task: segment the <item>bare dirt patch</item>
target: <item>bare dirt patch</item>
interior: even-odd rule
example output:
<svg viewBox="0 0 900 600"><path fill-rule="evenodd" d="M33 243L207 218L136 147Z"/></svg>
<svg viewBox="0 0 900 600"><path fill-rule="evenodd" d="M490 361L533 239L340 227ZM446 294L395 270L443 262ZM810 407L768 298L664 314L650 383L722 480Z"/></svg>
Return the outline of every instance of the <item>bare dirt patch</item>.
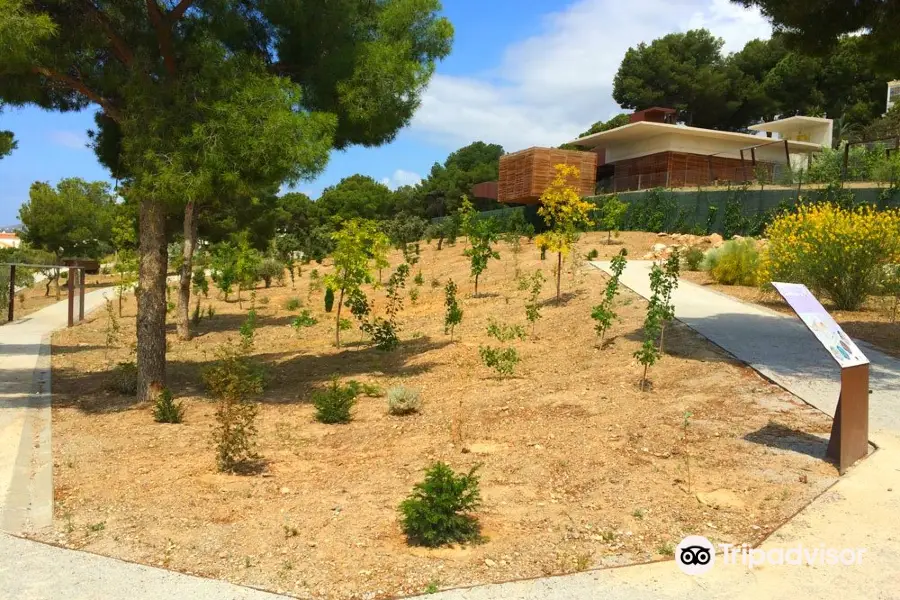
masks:
<svg viewBox="0 0 900 600"><path fill-rule="evenodd" d="M900 321L896 320L892 322L887 308L892 299L873 297L868 300L864 308L859 311L844 311L836 310L827 302L823 302L824 307L850 336L869 343L886 353L900 358ZM750 303L755 303L785 314L795 315L790 308L776 292L766 293L754 286L731 286L718 284L710 276L707 271L682 272L681 278Z"/></svg>
<svg viewBox="0 0 900 600"><path fill-rule="evenodd" d="M80 326L53 336L56 527L44 539L76 548L305 597L326 598L376 598L423 592L429 584L444 587L500 581L662 558L688 533L736 543L755 543L836 479L836 468L822 460L831 420L766 382L685 327L674 323L666 335L667 355L651 370L652 392L637 390L641 370L634 360L646 303L626 290L617 303L622 320L613 327L611 344L598 350L589 308L601 298L606 276L586 265L563 277L564 304L546 303L535 336L515 344L523 358L514 378L498 379L481 364L478 354L490 318L525 325L525 295L515 283L516 261L524 274L540 267L548 278L544 296L552 298L551 267L525 240L517 259L506 245L481 279L482 297L473 298L462 243L439 250L423 244L423 283L417 304L405 300L401 350L386 354L365 345L339 349L332 347L334 314L325 315L320 293L307 302L308 266L296 286L256 290L259 314L256 354L269 370L269 385L261 401L259 451L268 463L261 475L241 476L217 474L210 439L215 404L206 399L199 374L220 342L234 337L250 306L210 299L218 314L202 322L193 342L179 342L170 324L170 388L187 406L184 425L155 425L148 406L105 392L109 366L128 357L134 338L134 300L127 304L120 347L106 352L106 317L101 310ZM479 515L487 541L479 545L431 550L407 546L399 526L396 508L432 461L441 459L460 471L479 463L484 505ZM385 398L361 398L350 425L324 425L314 422L309 393L335 374L387 387L400 384L422 390L423 412L407 417L389 416ZM443 332L443 284L450 275L460 285L464 318L453 344ZM614 245L605 245L606 234L588 234L579 246L582 255L595 246L604 258L624 246L640 252L655 234L625 234ZM297 335L289 325L293 314L282 307L294 295L321 321ZM684 411L693 413L684 438ZM357 342L359 332L349 331L344 339Z"/></svg>

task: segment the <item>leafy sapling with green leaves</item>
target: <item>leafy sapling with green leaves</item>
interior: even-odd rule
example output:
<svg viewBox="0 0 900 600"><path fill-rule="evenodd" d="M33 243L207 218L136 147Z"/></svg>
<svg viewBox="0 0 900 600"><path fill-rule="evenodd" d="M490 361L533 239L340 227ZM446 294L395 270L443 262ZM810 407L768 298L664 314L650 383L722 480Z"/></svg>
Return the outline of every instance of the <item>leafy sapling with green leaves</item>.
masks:
<svg viewBox="0 0 900 600"><path fill-rule="evenodd" d="M634 356L643 366L643 372L641 382L641 391L646 388L648 368L656 363L660 355L660 351L657 343L661 330L662 322L665 311L661 304L665 274L658 264L654 263L651 268L650 279L651 294L644 323L644 339L640 349L635 352Z"/></svg>
<svg viewBox="0 0 900 600"><path fill-rule="evenodd" d="M661 314L660 337L659 346L661 354L664 350L663 344L664 340L665 327L675 316L675 308L673 303L672 296L678 285L679 272L681 260L678 250L674 249L671 255L665 262L663 266L663 278L661 283L660 300Z"/></svg>
<svg viewBox="0 0 900 600"><path fill-rule="evenodd" d="M525 305L526 315L526 319L532 324L532 336L534 336L537 322L541 317L540 311L541 305L539 299L542 289L545 280L543 274L540 270L536 270L530 278L530 291L528 299Z"/></svg>
<svg viewBox="0 0 900 600"><path fill-rule="evenodd" d="M468 241L470 246L464 251L464 255L470 258L470 264L471 274L474 279L474 295L478 297L478 287L480 275L486 270L490 259L500 259L499 253L492 248L497 241L497 234L494 229L493 223L488 219L475 219L469 226Z"/></svg>
<svg viewBox="0 0 900 600"><path fill-rule="evenodd" d="M449 333L451 341L452 342L455 327L462 322L463 312L458 303L457 296L457 287L453 280L449 279L445 287L445 306L446 308L444 326L445 324L445 334Z"/></svg>
<svg viewBox="0 0 900 600"><path fill-rule="evenodd" d="M618 236L628 209L628 204L620 199L617 194L613 194L605 200L601 209L601 218L600 223L603 229L608 230L607 244L611 244L613 235Z"/></svg>
<svg viewBox="0 0 900 600"><path fill-rule="evenodd" d="M613 305L619 290L621 273L625 270L627 250L623 249L611 260L611 268L612 274L606 285L603 299L601 303L593 307L591 317L595 322L595 329L600 338L600 346L602 348L605 335L617 317Z"/></svg>

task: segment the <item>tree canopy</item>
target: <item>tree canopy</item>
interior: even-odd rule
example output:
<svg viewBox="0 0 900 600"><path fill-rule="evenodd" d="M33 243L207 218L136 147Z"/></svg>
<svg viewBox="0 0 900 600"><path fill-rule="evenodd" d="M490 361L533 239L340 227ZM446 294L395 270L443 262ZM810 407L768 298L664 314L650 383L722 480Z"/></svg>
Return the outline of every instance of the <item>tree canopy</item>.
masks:
<svg viewBox="0 0 900 600"><path fill-rule="evenodd" d="M776 32L782 35L793 45L810 53L822 55L827 53L844 40L846 35L851 34L867 47L867 53L875 55L882 66L896 65L900 59L900 40L896 35L900 27L900 10L894 2L885 2L850 0L805 0L801 2L794 0L732 0L746 7L757 7L773 23Z"/></svg>
<svg viewBox="0 0 900 600"><path fill-rule="evenodd" d="M451 153L443 164L435 163L429 174L419 185L421 202L424 209L422 216L432 217L443 216L452 212L457 208L463 196L471 194L471 186L480 182L497 180L499 176L499 160L504 152L502 146L477 141Z"/></svg>
<svg viewBox="0 0 900 600"><path fill-rule="evenodd" d="M693 30L683 33L675 33L629 49L614 79L614 97L623 107L639 110L656 105L676 108L682 121L701 127L730 130L741 130L756 122L796 114L821 115L864 126L879 116L883 110L885 91L885 76L900 76L900 65L881 66L863 37L847 36L835 42L825 54L815 55L791 48L784 34L778 33L768 40L751 40L740 51L727 55L722 53L723 42L705 30Z"/></svg>
<svg viewBox="0 0 900 600"><path fill-rule="evenodd" d="M87 182L78 178L62 179L55 188L46 183L38 182L32 185L28 199L19 209L19 219L22 224L20 234L24 242L35 248L44 250L54 255L57 261L67 256L80 257L96 257L107 248L111 238L115 205L108 186L105 182Z"/></svg>
<svg viewBox="0 0 900 600"><path fill-rule="evenodd" d="M318 208L321 212L329 217L334 225L354 219L371 220L377 220L390 215L393 198L393 193L387 186L367 176L356 174L341 180L338 184L326 188L317 202Z"/></svg>
<svg viewBox="0 0 900 600"><path fill-rule="evenodd" d="M0 159L4 158L10 154L17 147L17 143L12 132L3 130L5 131L0 131Z"/></svg>
<svg viewBox="0 0 900 600"><path fill-rule="evenodd" d="M630 122L630 116L625 113L621 113L605 121L597 121L586 131L580 134L579 137L583 137L597 133L603 132L609 130L623 126Z"/></svg>
<svg viewBox="0 0 900 600"><path fill-rule="evenodd" d="M138 323L139 396L147 400L151 382L165 383L165 294L167 217L173 206L184 205L186 234L194 225L190 204L224 191L239 199L251 199L261 188L312 175L323 167L329 149L355 144L375 145L390 141L410 119L438 60L449 54L453 31L448 19L439 16L439 0L335 0L325 4L315 0L275 0L226 3L215 0L148 0L142 3L85 2L81 0L0 0L0 104L32 104L55 111L80 110L92 105L101 111L94 147L103 162L128 178L122 193L139 204L140 289Z"/></svg>

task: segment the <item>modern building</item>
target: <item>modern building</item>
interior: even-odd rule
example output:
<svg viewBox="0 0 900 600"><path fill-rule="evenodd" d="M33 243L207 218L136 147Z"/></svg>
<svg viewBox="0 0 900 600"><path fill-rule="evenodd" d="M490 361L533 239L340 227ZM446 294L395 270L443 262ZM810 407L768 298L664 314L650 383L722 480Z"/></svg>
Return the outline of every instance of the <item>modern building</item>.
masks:
<svg viewBox="0 0 900 600"><path fill-rule="evenodd" d="M657 187L676 187L710 185L720 182L744 182L766 175L771 178L782 168L794 168L805 164L811 154L831 146L832 124L830 119L796 116L757 125L750 128L756 134L714 130L674 124L674 109L653 108L631 114L631 122L623 126L572 140L569 144L598 154L597 187L612 191L636 190Z"/></svg>
<svg viewBox="0 0 900 600"><path fill-rule="evenodd" d="M17 234L13 232L8 232L0 231L0 248L17 248L21 245L21 241Z"/></svg>

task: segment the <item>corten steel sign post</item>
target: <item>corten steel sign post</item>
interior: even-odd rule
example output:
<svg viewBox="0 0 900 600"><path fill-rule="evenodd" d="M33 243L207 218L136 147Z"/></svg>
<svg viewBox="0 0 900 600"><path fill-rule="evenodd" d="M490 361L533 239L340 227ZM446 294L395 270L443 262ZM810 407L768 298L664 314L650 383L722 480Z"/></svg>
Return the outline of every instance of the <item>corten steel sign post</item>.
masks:
<svg viewBox="0 0 900 600"><path fill-rule="evenodd" d="M804 285L772 282L774 286L804 323L831 355L841 368L841 389L826 455L838 462L839 471L842 475L850 465L868 454L869 361Z"/></svg>

